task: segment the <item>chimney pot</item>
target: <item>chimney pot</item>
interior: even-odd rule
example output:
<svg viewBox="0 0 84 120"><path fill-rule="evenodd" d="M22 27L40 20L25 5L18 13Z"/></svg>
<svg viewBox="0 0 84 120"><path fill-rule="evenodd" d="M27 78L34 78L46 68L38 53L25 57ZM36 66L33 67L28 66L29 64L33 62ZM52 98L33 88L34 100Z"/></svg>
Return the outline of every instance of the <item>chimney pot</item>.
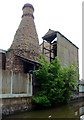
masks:
<svg viewBox="0 0 84 120"><path fill-rule="evenodd" d="M23 10L23 14L22 17L27 16L31 16L34 20L33 11L34 13L34 8L30 3L29 5L28 3L24 5L22 9Z"/></svg>
<svg viewBox="0 0 84 120"><path fill-rule="evenodd" d="M32 4L27 3L23 6L22 10L26 7L32 8L34 12L34 8Z"/></svg>

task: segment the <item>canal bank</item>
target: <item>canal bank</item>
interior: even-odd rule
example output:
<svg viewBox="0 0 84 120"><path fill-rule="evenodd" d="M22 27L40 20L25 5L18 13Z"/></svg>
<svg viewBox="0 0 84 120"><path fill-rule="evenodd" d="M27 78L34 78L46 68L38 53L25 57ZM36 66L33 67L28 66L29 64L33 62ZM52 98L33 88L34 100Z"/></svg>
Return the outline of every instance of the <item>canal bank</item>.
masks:
<svg viewBox="0 0 84 120"><path fill-rule="evenodd" d="M31 97L27 98L29 97L26 97L22 98L14 98L10 100L8 98L6 102L6 100L2 102L5 102L2 104L4 104L3 108L2 113L3 116L12 115L19 113L21 113L27 111L33 110L35 107L36 109L35 105L32 104ZM70 99L69 104L71 103L80 102L81 101L82 102L84 98L84 95L80 95L79 97L79 95L75 95L74 97ZM10 107L9 105L10 102Z"/></svg>
<svg viewBox="0 0 84 120"><path fill-rule="evenodd" d="M10 101L8 98L6 102L6 100L4 101L3 99L4 104L3 102L4 105L2 109L2 114L3 116L12 115L24 112L29 111L31 111L35 109L33 108L38 108L40 107L35 107L34 103L33 105L32 103L32 99L31 101L32 97L26 97L22 98L20 97L18 98L12 98ZM84 98L84 95L82 94L74 94L74 95L70 100L68 103L69 104L76 103L80 104L78 103L83 102ZM9 105L10 103L10 107ZM60 105L62 105L61 103Z"/></svg>
<svg viewBox="0 0 84 120"><path fill-rule="evenodd" d="M49 118L50 115L52 119L53 118L68 118L66 119L70 118L74 118L75 120L75 118L79 119L80 117L80 116L84 115L84 97L82 97L71 101L70 103L66 104L58 105L53 108L44 109L40 109L38 110L39 109L34 109L32 110L19 113L7 116L3 116L4 120L5 118L9 119L7 118L11 118L18 119L16 118L20 119L18 118L24 118L22 119L27 118L32 118L30 119L37 118Z"/></svg>
<svg viewBox="0 0 84 120"><path fill-rule="evenodd" d="M77 94L71 98L70 101L71 102L78 100L82 100L84 97L84 95L82 94Z"/></svg>

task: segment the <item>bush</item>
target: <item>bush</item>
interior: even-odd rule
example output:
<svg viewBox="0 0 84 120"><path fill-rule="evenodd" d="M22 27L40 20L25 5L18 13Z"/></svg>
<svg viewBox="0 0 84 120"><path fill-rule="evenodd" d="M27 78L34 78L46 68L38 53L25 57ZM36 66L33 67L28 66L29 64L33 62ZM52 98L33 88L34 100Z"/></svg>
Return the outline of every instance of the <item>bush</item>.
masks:
<svg viewBox="0 0 84 120"><path fill-rule="evenodd" d="M51 63L45 60L45 59L42 54L41 57L41 59L37 59L41 62L41 65L38 70L36 70L34 71L36 75L36 77L39 81L40 87L40 91L37 92L35 96L35 97L32 98L35 103L45 107L52 106L56 104L61 103L68 102L72 94L72 91L77 89L77 80L76 80L78 77L78 67L74 67L74 66L75 65L71 64L65 67L61 67L61 65L59 60L56 56L55 59L51 61Z"/></svg>

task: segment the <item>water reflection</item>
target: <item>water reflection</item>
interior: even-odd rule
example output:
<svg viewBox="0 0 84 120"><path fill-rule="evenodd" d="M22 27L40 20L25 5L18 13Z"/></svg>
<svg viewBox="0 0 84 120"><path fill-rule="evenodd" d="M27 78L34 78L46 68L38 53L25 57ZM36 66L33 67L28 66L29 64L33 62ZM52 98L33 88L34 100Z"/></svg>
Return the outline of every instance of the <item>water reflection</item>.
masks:
<svg viewBox="0 0 84 120"><path fill-rule="evenodd" d="M78 100L77 102L73 102L71 105L71 106L75 113L75 116L79 117L77 118L82 118L79 120L84 120L84 99L80 99L82 100Z"/></svg>
<svg viewBox="0 0 84 120"><path fill-rule="evenodd" d="M69 104L56 106L57 107L43 110L37 110L27 111L23 113L18 114L9 116L6 118L80 118L80 116L84 115L84 99L80 100L82 101L79 100L75 102L73 102Z"/></svg>
<svg viewBox="0 0 84 120"><path fill-rule="evenodd" d="M84 115L82 115L81 117L80 115L80 120L84 120Z"/></svg>
<svg viewBox="0 0 84 120"><path fill-rule="evenodd" d="M80 107L79 112L80 115L84 114L84 106L82 107Z"/></svg>

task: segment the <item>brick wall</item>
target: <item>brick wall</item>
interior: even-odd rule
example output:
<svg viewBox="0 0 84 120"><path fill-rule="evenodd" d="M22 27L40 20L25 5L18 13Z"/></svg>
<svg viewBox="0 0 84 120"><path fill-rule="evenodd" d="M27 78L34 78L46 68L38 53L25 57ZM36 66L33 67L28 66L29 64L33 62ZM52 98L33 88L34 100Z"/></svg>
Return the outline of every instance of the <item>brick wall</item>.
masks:
<svg viewBox="0 0 84 120"><path fill-rule="evenodd" d="M65 66L73 62L75 66L76 65L79 65L78 53L78 49L74 44L69 41L64 37L60 34L58 32L57 35L57 46L56 53L57 51L57 56L59 59L62 66ZM44 42L44 46L45 48L50 49L49 46L50 46L48 42ZM49 53L47 54L45 54L45 53L49 51L46 51L44 48L44 52L45 58L48 60L48 58L50 55ZM40 46L41 49L41 53L43 53L43 42ZM51 56L52 58L53 56L53 54L51 54ZM52 45L51 48L52 50ZM48 56L48 57L47 57L45 56Z"/></svg>
<svg viewBox="0 0 84 120"><path fill-rule="evenodd" d="M5 53L0 52L0 69L4 69L5 71L6 63L6 57Z"/></svg>
<svg viewBox="0 0 84 120"><path fill-rule="evenodd" d="M57 55L59 58L62 66L67 66L65 65L72 63L73 61L75 65L79 64L78 61L78 48L74 45L71 43L61 35L58 33L57 34Z"/></svg>
<svg viewBox="0 0 84 120"><path fill-rule="evenodd" d="M6 62L6 70L11 70L15 72L23 72L23 62L17 57L15 55L12 51L8 51L6 55L6 59L7 57Z"/></svg>

